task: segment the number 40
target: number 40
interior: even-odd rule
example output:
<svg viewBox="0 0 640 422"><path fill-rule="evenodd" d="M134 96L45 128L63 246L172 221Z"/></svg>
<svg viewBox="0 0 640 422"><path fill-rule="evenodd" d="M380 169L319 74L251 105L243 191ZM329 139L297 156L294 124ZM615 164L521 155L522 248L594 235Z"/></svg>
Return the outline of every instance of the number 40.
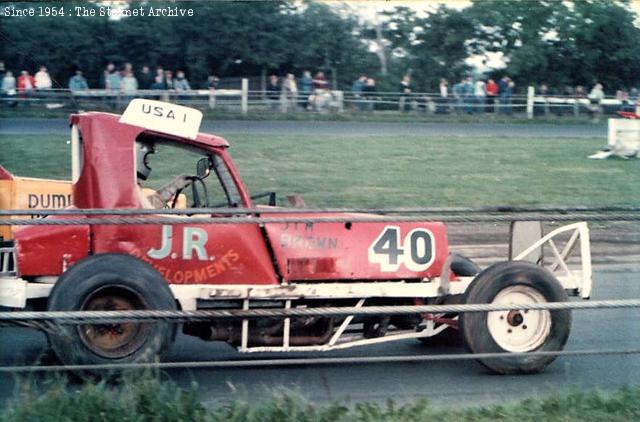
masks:
<svg viewBox="0 0 640 422"><path fill-rule="evenodd" d="M368 250L369 261L380 265L382 272L393 272L398 270L401 264L405 265L407 269L418 272L426 270L434 262L434 251L435 247L432 233L426 229L418 228L411 230L405 237L401 243L400 228L395 226L387 226L371 245Z"/></svg>

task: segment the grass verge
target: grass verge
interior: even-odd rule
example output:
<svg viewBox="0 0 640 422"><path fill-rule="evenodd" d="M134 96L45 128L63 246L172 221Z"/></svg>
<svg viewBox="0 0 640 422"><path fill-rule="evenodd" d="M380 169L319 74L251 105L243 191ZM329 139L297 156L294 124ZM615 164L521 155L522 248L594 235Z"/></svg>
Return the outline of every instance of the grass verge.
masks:
<svg viewBox="0 0 640 422"><path fill-rule="evenodd" d="M0 415L0 422L61 421L220 421L237 422L294 421L325 421L329 422L354 421L517 421L631 421L640 419L640 387L624 388L610 395L594 392L586 392L557 395L544 399L529 399L513 404L468 408L460 410L435 410L424 399L399 405L389 400L385 404L359 403L348 406L342 403L315 405L300 395L285 391L276 391L251 401L236 399L224 401L220 400L206 407L198 400L198 387L194 384L184 390L171 382L160 382L156 377L144 377L136 379L132 378L115 386L104 383L87 383L78 389L61 379L52 380L47 388L35 388L29 384L24 385Z"/></svg>
<svg viewBox="0 0 640 422"><path fill-rule="evenodd" d="M494 113L480 114L448 114L400 113L396 111L389 111L361 112L354 110L347 110L342 113L322 113L301 111L285 113L268 110L253 110L244 115L238 111L219 109L212 110L202 109L205 119L212 120L309 121L340 121L373 122L428 123L479 123L530 124L588 124L591 120L587 114L583 114L576 117L572 114L537 116L533 119L528 119L525 114L519 113L509 116ZM7 118L68 118L69 114L76 113L78 109L85 110L114 112L121 114L125 107L115 110L99 105L92 105L88 104L80 107L67 107L56 109L46 109L38 107L26 108L0 108L0 119Z"/></svg>
<svg viewBox="0 0 640 422"><path fill-rule="evenodd" d="M250 192L276 191L282 199L285 194L300 193L309 206L353 206L370 207L415 206L554 205L595 205L636 204L640 193L640 166L633 160L591 160L586 157L602 146L602 139L569 139L449 138L436 140L417 136L379 136L319 137L234 135L229 137L232 155ZM0 163L18 175L70 179L70 148L64 136L24 136L2 135L0 139ZM195 163L171 162L176 174L193 171Z"/></svg>

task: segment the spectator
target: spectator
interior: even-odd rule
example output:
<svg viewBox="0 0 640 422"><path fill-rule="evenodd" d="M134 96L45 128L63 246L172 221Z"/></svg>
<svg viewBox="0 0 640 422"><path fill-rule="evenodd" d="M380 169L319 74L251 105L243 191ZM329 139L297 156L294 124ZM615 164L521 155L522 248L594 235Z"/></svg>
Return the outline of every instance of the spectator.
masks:
<svg viewBox="0 0 640 422"><path fill-rule="evenodd" d="M69 79L68 87L72 92L83 91L88 89L88 85L86 79L84 78L82 70L77 69L74 76Z"/></svg>
<svg viewBox="0 0 640 422"><path fill-rule="evenodd" d="M2 96L6 96L10 99L16 96L16 80L11 71L6 71L2 79L1 86L1 92ZM16 102L12 100L7 102L7 105L11 107L15 107Z"/></svg>
<svg viewBox="0 0 640 422"><path fill-rule="evenodd" d="M507 86L508 89L507 92L508 107L507 109L507 113L510 117L512 113L512 97L515 90L515 83L509 76Z"/></svg>
<svg viewBox="0 0 640 422"><path fill-rule="evenodd" d="M184 71L180 70L179 69L176 73L176 78L174 82L174 88L178 91L190 91L191 89L190 85L187 79L186 79Z"/></svg>
<svg viewBox="0 0 640 422"><path fill-rule="evenodd" d="M164 80L163 78L164 88L165 92L161 96L161 101L171 101L171 92L175 90L175 81L173 77L173 72L169 70L165 70L164 73Z"/></svg>
<svg viewBox="0 0 640 422"><path fill-rule="evenodd" d="M439 85L439 95L440 93L439 105L436 109L436 113L449 114L449 103L448 105L449 99L448 100L449 93L448 80L445 78L441 78Z"/></svg>
<svg viewBox="0 0 640 422"><path fill-rule="evenodd" d="M124 95L124 99L127 104L130 101L135 97L138 87L138 83L132 71L133 70L125 70L125 74L121 81L121 90Z"/></svg>
<svg viewBox="0 0 640 422"><path fill-rule="evenodd" d="M374 78L367 78L364 86L362 92L367 108L367 110L372 112L374 109L374 103L377 90L376 87Z"/></svg>
<svg viewBox="0 0 640 422"><path fill-rule="evenodd" d="M108 71L106 74L106 81L105 88L112 91L119 91L121 87L120 88L121 78L121 73L116 70L114 65L111 62L108 67Z"/></svg>
<svg viewBox="0 0 640 422"><path fill-rule="evenodd" d="M313 87L313 79L309 70L304 70L302 78L300 79L301 85L300 89L301 93L301 105L305 110L309 108L309 98L312 93Z"/></svg>
<svg viewBox="0 0 640 422"><path fill-rule="evenodd" d="M269 75L269 80L266 87L266 93L267 99L271 109L276 109L278 105L278 102L280 98L281 90L279 79L275 74Z"/></svg>
<svg viewBox="0 0 640 422"><path fill-rule="evenodd" d="M166 86L163 75L156 75L154 79L154 82L151 84L150 89L155 90L165 90Z"/></svg>
<svg viewBox="0 0 640 422"><path fill-rule="evenodd" d="M634 111L637 103L638 101L638 89L634 87L630 89L629 96L629 101L633 108L632 111Z"/></svg>
<svg viewBox="0 0 640 422"><path fill-rule="evenodd" d="M296 81L295 77L292 73L288 73L282 85L282 95L283 93L282 110L283 112L287 112L288 108L290 107L295 110L297 103L298 90Z"/></svg>
<svg viewBox="0 0 640 422"><path fill-rule="evenodd" d="M356 101L357 106L360 111L365 111L366 105L363 100L362 93L363 93L363 89L366 83L367 78L364 74L354 81L352 85L351 90L354 96L354 100Z"/></svg>
<svg viewBox="0 0 640 422"><path fill-rule="evenodd" d="M154 76L152 75L148 66L143 66L141 70L140 74L138 78L138 83L139 89L144 90L149 90L154 81Z"/></svg>
<svg viewBox="0 0 640 422"><path fill-rule="evenodd" d="M503 114L510 115L512 114L512 108L511 108L513 89L514 85L510 78L506 75L499 81L500 108Z"/></svg>
<svg viewBox="0 0 640 422"><path fill-rule="evenodd" d="M465 80L461 79L458 83L454 84L453 89L453 94L455 101L455 107L456 113L462 113L464 104L464 86Z"/></svg>
<svg viewBox="0 0 640 422"><path fill-rule="evenodd" d="M32 94L35 87L35 80L33 76L31 76L27 70L22 70L17 82L17 86L18 92L22 98L26 99L28 97ZM25 101L23 104L26 106L29 106L29 103Z"/></svg>
<svg viewBox="0 0 640 422"><path fill-rule="evenodd" d="M352 84L351 90L354 95L361 95L367 78L366 75L361 75L360 77L355 80Z"/></svg>
<svg viewBox="0 0 640 422"><path fill-rule="evenodd" d="M473 101L474 89L473 82L471 77L467 77L463 82L462 89L463 87L463 95L464 109L467 114L473 114Z"/></svg>
<svg viewBox="0 0 640 422"><path fill-rule="evenodd" d="M487 111L492 113L495 112L496 101L497 95L498 97L499 89L498 84L492 79L488 79L488 80L485 86L486 97Z"/></svg>
<svg viewBox="0 0 640 422"><path fill-rule="evenodd" d="M41 90L48 90L52 88L52 81L46 67L44 66L40 66L39 71L35 75L35 85L36 89Z"/></svg>
<svg viewBox="0 0 640 422"><path fill-rule="evenodd" d="M100 80L100 84L101 88L108 89L109 89L109 75L115 72L115 66L113 62L109 62L106 66L102 73Z"/></svg>
<svg viewBox="0 0 640 422"><path fill-rule="evenodd" d="M320 71L319 70L313 80L313 88L316 90L324 90L329 88L329 85L324 74L324 72Z"/></svg>
<svg viewBox="0 0 640 422"><path fill-rule="evenodd" d="M484 113L484 111L486 100L486 86L485 81L479 78L474 84L474 90L475 108L477 112Z"/></svg>
<svg viewBox="0 0 640 422"><path fill-rule="evenodd" d="M534 108L534 114L538 115L543 114L548 117L549 113L549 103L547 98L549 91L547 84L543 81L538 88L538 93L537 91L538 96L542 97L543 101L542 107L541 109L539 105Z"/></svg>
<svg viewBox="0 0 640 422"><path fill-rule="evenodd" d="M403 78L400 83L400 89L401 95L399 101L399 111L408 111L410 104L408 104L410 97L411 92L410 81L410 75L406 74Z"/></svg>
<svg viewBox="0 0 640 422"><path fill-rule="evenodd" d="M621 90L617 90L615 95L615 99L620 103L618 107L618 111L626 111L626 100L628 99L628 95L625 91Z"/></svg>
<svg viewBox="0 0 640 422"><path fill-rule="evenodd" d="M154 91L162 91L166 90L166 85L165 83L163 74L157 74L154 79L154 83L150 86L150 89ZM162 99L162 95L155 95L154 98L158 100Z"/></svg>
<svg viewBox="0 0 640 422"><path fill-rule="evenodd" d="M1 88L3 94L16 95L16 80L11 71L6 71L2 79L2 83Z"/></svg>
<svg viewBox="0 0 640 422"><path fill-rule="evenodd" d="M212 74L213 75L208 76L207 80L207 84L209 91L209 108L212 108L211 109L215 108L216 102L216 90L218 86L220 80L217 76Z"/></svg>
<svg viewBox="0 0 640 422"><path fill-rule="evenodd" d="M0 81L2 80L7 72L5 68L5 63L2 61L0 61Z"/></svg>
<svg viewBox="0 0 640 422"><path fill-rule="evenodd" d="M114 63L109 63L105 71L105 89L111 92L109 94L110 100L110 104L112 108L117 108L120 104L121 80L121 75L116 69Z"/></svg>
<svg viewBox="0 0 640 422"><path fill-rule="evenodd" d="M168 90L174 90L175 88L175 82L173 78L173 73L169 70L168 70L164 72L164 79L165 89Z"/></svg>
<svg viewBox="0 0 640 422"><path fill-rule="evenodd" d="M594 122L598 122L602 113L602 102L605 96L603 91L603 87L601 83L596 83L590 92L588 96L590 104L590 110L592 119Z"/></svg>

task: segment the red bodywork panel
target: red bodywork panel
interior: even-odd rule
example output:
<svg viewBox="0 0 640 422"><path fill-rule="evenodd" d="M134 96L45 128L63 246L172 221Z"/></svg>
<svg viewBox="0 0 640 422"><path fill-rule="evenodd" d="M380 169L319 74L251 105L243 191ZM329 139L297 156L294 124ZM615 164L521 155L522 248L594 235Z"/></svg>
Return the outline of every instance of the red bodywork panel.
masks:
<svg viewBox="0 0 640 422"><path fill-rule="evenodd" d="M130 254L153 265L171 284L276 284L283 281L423 279L440 275L448 250L445 226L439 223L318 223L310 224L268 224L263 228L256 224L215 224L68 226L32 226L16 231L18 270L21 276L60 275L70 265L89 254L114 253ZM224 139L212 135L200 134L193 140L151 131L119 122L119 116L105 113L85 113L71 116L70 123L78 127L82 140L82 168L78 179L73 186L73 205L80 209L141 208L137 194L134 149L136 139L142 135L156 135L176 143L194 146L220 157L226 164L240 196L240 206L249 208L253 206L246 188L226 151L228 144ZM265 217L325 217L329 215L271 214L266 210L261 215ZM349 214L337 214L336 217L357 217Z"/></svg>
<svg viewBox="0 0 640 422"><path fill-rule="evenodd" d="M19 274L24 277L35 276L58 276L69 266L87 256L89 252L89 226L81 225L71 225L67 226L34 226L22 227L13 234L16 242L16 249ZM48 218L62 219L70 217L56 216Z"/></svg>
<svg viewBox="0 0 640 422"><path fill-rule="evenodd" d="M136 192L136 175L133 150L136 138L142 134L155 134L153 131L119 122L120 115L104 113L86 113L70 116L70 124L78 126L83 140L82 170L78 180L73 186L74 205L78 208L141 208ZM210 151L228 147L228 143L223 139L212 135L201 134L194 140L163 134L157 135L167 139L173 139L178 143L195 146Z"/></svg>
<svg viewBox="0 0 640 422"><path fill-rule="evenodd" d="M223 224L195 225L182 224L178 225L127 225L94 227L93 253L119 252L133 255L149 263L161 273L169 283L180 284L277 284L278 280L262 234L257 224L245 224L229 225Z"/></svg>
<svg viewBox="0 0 640 422"><path fill-rule="evenodd" d="M10 173L10 172L0 165L0 180L12 180L13 178L13 174Z"/></svg>
<svg viewBox="0 0 640 422"><path fill-rule="evenodd" d="M279 271L285 281L336 280L384 280L429 278L439 276L448 253L446 230L444 224L431 222L419 223L378 223L374 222L338 223L326 223L319 222L311 224L266 224L266 230L276 258ZM433 240L427 250L417 250L418 255L426 258L420 263L415 263L411 256L411 233L416 230ZM377 254L373 247L381 235L388 231L393 234L392 238L398 239L396 263L387 262L390 256L386 247L391 245L381 240L382 252ZM273 217L294 217L298 218L323 217L364 217L356 214L315 215L311 214L274 214ZM419 239L418 249L424 248L423 239ZM425 257L427 252L432 253L430 258ZM268 213L263 213L262 217L269 217Z"/></svg>

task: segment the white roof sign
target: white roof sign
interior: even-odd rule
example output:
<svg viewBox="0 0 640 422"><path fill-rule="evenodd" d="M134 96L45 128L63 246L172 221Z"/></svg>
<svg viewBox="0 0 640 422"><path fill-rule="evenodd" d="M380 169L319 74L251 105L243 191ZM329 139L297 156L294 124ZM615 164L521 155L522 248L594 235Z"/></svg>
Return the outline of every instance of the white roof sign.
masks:
<svg viewBox="0 0 640 422"><path fill-rule="evenodd" d="M196 138L198 133L203 115L201 111L191 108L164 102L146 99L134 99L129 104L119 121L122 123L128 124L164 133L192 139Z"/></svg>

